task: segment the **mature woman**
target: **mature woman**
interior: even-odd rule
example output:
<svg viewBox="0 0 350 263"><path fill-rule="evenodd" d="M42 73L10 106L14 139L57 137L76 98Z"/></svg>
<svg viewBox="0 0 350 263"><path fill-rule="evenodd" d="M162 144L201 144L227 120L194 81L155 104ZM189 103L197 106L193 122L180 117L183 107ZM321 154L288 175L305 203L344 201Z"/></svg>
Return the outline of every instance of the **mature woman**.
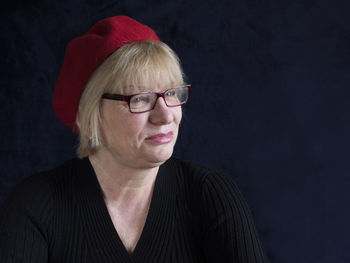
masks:
<svg viewBox="0 0 350 263"><path fill-rule="evenodd" d="M1 209L0 220L0 262L205 262L267 262L263 252L248 209L235 185L229 178L207 168L197 166L171 157L177 137L182 115L181 105L185 104L189 98L190 86L183 81L183 74L177 56L166 44L162 43L150 28L123 15L102 20L85 34L69 43L61 72L56 85L53 102L56 114L67 125L79 133L80 142L78 151L79 159L73 159L50 171L32 176L17 186Z"/></svg>

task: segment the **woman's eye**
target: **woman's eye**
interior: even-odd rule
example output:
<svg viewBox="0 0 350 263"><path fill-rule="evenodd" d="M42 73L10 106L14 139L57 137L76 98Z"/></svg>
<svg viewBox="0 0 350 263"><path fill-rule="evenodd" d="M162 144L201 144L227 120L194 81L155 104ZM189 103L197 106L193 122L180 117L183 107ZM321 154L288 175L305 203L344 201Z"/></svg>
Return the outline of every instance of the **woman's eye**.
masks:
<svg viewBox="0 0 350 263"><path fill-rule="evenodd" d="M130 101L133 103L136 103L141 101L141 98L137 97L138 98L134 98Z"/></svg>
<svg viewBox="0 0 350 263"><path fill-rule="evenodd" d="M167 91L165 94L165 96L169 97L170 96L174 96L175 95L175 91L173 90L169 90L171 91Z"/></svg>
<svg viewBox="0 0 350 263"><path fill-rule="evenodd" d="M131 99L131 103L137 104L140 103L145 103L149 102L149 97L147 96L136 96L138 97L134 97Z"/></svg>

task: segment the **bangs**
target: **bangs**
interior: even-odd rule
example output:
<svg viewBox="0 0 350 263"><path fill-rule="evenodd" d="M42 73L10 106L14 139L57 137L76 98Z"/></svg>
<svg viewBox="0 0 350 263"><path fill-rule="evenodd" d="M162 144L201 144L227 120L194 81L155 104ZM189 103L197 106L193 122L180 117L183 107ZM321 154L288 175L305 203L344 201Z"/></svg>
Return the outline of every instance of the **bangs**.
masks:
<svg viewBox="0 0 350 263"><path fill-rule="evenodd" d="M183 75L179 60L175 53L165 44L160 42L155 42L144 41L140 42L136 42L125 46L123 50L118 50L124 59L118 58L112 70L108 86L105 91L112 93L116 93L128 95L135 93L154 90L159 88L158 86L159 84L167 86L160 88L164 89L183 84Z"/></svg>

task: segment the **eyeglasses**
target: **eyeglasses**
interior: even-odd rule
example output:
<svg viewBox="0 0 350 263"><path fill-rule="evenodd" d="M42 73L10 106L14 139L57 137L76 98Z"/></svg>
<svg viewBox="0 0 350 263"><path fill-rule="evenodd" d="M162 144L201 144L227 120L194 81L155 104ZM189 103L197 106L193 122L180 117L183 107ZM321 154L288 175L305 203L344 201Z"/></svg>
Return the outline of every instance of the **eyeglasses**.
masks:
<svg viewBox="0 0 350 263"><path fill-rule="evenodd" d="M188 101L189 97L190 89L190 85L181 85L183 86L178 86L174 88L169 89L161 93L153 92L145 92L126 96L124 95L105 93L102 96L102 98L107 99L123 101L127 102L129 107L129 111L132 113L141 113L153 110L157 101L159 97L163 98L167 107L174 107L179 106L184 104Z"/></svg>

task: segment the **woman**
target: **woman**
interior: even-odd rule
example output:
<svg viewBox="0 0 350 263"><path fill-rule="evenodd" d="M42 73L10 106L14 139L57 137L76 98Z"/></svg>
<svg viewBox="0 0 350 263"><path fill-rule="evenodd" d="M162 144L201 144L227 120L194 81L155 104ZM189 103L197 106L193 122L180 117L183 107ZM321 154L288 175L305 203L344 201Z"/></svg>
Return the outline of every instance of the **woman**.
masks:
<svg viewBox="0 0 350 263"><path fill-rule="evenodd" d="M79 159L71 160L50 171L32 176L17 186L1 209L0 220L0 262L242 262L267 262L246 205L235 185L230 179L207 168L197 166L171 157L177 137L182 115L181 105L187 103L190 88L184 81L179 61L175 53L165 44L160 41L152 29L123 15L102 20L85 34L69 43L61 72L56 85L53 102L56 114L67 125L79 133Z"/></svg>

